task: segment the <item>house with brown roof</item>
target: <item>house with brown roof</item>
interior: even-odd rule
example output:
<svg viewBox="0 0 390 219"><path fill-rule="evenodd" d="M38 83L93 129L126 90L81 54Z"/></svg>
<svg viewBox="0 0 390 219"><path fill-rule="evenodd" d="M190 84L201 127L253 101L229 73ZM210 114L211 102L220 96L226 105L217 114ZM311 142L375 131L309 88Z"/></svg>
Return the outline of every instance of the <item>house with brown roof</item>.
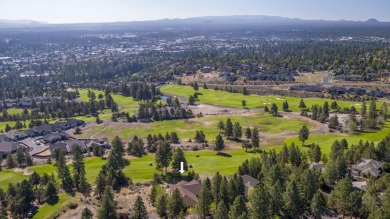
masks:
<svg viewBox="0 0 390 219"><path fill-rule="evenodd" d="M170 187L170 191L171 195L176 189L178 189L184 200L184 202L187 207L191 207L196 205L198 201L198 196L201 190L202 185L201 181L197 180L193 180L189 182L182 180L177 184Z"/></svg>

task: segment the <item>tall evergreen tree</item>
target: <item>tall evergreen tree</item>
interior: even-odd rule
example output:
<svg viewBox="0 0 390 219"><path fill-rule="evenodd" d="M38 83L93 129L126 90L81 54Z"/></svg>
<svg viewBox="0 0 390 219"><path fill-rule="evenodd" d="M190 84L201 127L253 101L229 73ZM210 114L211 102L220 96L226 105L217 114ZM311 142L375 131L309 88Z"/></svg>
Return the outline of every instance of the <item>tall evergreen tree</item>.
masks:
<svg viewBox="0 0 390 219"><path fill-rule="evenodd" d="M250 210L250 218L257 219L267 219L271 217L270 206L270 201L268 192L266 190L263 185L258 185L255 189L250 197L251 205L252 206Z"/></svg>
<svg viewBox="0 0 390 219"><path fill-rule="evenodd" d="M225 129L224 128L224 133L227 138L231 138L229 137L233 136L233 125L230 118L228 118L226 122Z"/></svg>
<svg viewBox="0 0 390 219"><path fill-rule="evenodd" d="M224 149L225 146L224 141L221 135L219 134L218 134L215 141L215 150L219 152Z"/></svg>
<svg viewBox="0 0 390 219"><path fill-rule="evenodd" d="M252 130L251 139L251 145L255 150L258 149L259 149L260 145L260 141L259 132L257 128L255 128Z"/></svg>
<svg viewBox="0 0 390 219"><path fill-rule="evenodd" d="M111 146L112 144L112 148L109 156L107 161L107 165L111 167L115 170L120 170L124 168L126 164L126 160L123 157L124 151L125 153L124 145L121 139L117 136L112 140Z"/></svg>
<svg viewBox="0 0 390 219"><path fill-rule="evenodd" d="M176 151L173 152L172 161L172 165L171 163L172 168L175 173L179 173L179 172L181 168L181 162L183 162L183 167L186 172L188 169L188 167L187 162L183 151L180 147L174 150Z"/></svg>
<svg viewBox="0 0 390 219"><path fill-rule="evenodd" d="M168 200L166 195L164 194L162 194L158 196L157 195L155 203L156 211L159 216L163 218L167 216L167 204Z"/></svg>
<svg viewBox="0 0 390 219"><path fill-rule="evenodd" d="M318 190L315 194L311 202L310 206L311 214L317 219L321 219L324 211L324 207L326 204L325 198L323 197L322 193Z"/></svg>
<svg viewBox="0 0 390 219"><path fill-rule="evenodd" d="M91 210L88 208L84 208L81 215L81 219L91 219L93 218L93 214Z"/></svg>
<svg viewBox="0 0 390 219"><path fill-rule="evenodd" d="M156 169L163 171L163 169L164 167L166 172L172 158L172 148L170 144L166 142L161 142L159 145L155 154Z"/></svg>
<svg viewBox="0 0 390 219"><path fill-rule="evenodd" d="M304 205L302 200L299 194L299 191L297 186L294 180L292 180L288 185L286 189L286 191L283 196L284 206L284 210L286 215L293 218L298 218L302 216L304 212Z"/></svg>
<svg viewBox="0 0 390 219"><path fill-rule="evenodd" d="M304 145L304 143L307 139L308 141L309 135L309 130L306 125L303 125L300 130L299 133L298 139L302 142L302 145Z"/></svg>
<svg viewBox="0 0 390 219"><path fill-rule="evenodd" d="M130 218L135 219L149 219L148 214L143 201L141 197L139 196L138 195L132 209L133 216Z"/></svg>
<svg viewBox="0 0 390 219"><path fill-rule="evenodd" d="M212 202L212 193L210 193L211 189L211 183L209 179L207 178L204 182L201 189L198 199L199 200L196 207L197 213L198 213L200 217L204 219L208 215L210 210L210 206Z"/></svg>
<svg viewBox="0 0 390 219"><path fill-rule="evenodd" d="M74 145L73 150L73 179L75 186L79 191L84 192L86 191L89 185L88 184L86 178L85 166L82 153L81 147L78 145Z"/></svg>
<svg viewBox="0 0 390 219"><path fill-rule="evenodd" d="M229 214L228 210L226 206L222 200L217 206L217 208L214 215L213 219L226 219Z"/></svg>
<svg viewBox="0 0 390 219"><path fill-rule="evenodd" d="M185 206L183 198L180 193L179 190L176 189L172 194L172 195L170 198L168 203L169 215L170 218L177 218L180 214L181 212L185 210Z"/></svg>
<svg viewBox="0 0 390 219"><path fill-rule="evenodd" d="M279 115L278 114L278 108L276 104L274 103L273 102L270 109L270 113L275 116Z"/></svg>
<svg viewBox="0 0 390 219"><path fill-rule="evenodd" d="M248 218L248 211L246 205L245 200L242 195L238 196L237 196L234 201L233 204L230 209L229 214L229 219L235 219L239 218L243 219Z"/></svg>
<svg viewBox="0 0 390 219"><path fill-rule="evenodd" d="M109 219L107 218L117 219L118 217L118 215L116 211L116 205L114 202L114 197L110 186L107 186L105 189L103 197L98 212L97 218L100 219Z"/></svg>

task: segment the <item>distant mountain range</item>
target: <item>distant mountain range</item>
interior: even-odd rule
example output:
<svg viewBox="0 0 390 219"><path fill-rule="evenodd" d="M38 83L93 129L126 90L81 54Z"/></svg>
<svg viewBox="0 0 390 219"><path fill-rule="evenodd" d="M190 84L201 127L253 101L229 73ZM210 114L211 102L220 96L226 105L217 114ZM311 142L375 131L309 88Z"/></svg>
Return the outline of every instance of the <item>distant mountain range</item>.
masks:
<svg viewBox="0 0 390 219"><path fill-rule="evenodd" d="M307 20L295 18L290 18L277 16L255 15L238 15L236 16L214 16L198 17L182 19L166 19L147 21L114 22L100 23L87 23L65 24L52 24L30 20L0 20L0 28L45 27L57 27L69 29L77 28L78 29L96 29L100 27L105 28L134 27L134 28L145 27L179 27L190 26L207 27L230 26L277 26L286 25L291 26L308 25L312 26L349 25L369 26L376 25L390 25L388 22L380 22L373 18L366 21L356 21L340 20L336 21L322 20Z"/></svg>

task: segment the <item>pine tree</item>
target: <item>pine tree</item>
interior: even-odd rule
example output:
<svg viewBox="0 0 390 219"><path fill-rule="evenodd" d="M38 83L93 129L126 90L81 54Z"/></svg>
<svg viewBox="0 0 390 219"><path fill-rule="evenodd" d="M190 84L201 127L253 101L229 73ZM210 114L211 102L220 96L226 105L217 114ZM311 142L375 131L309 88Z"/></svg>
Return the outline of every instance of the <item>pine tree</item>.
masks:
<svg viewBox="0 0 390 219"><path fill-rule="evenodd" d="M318 190L315 194L311 201L310 208L311 214L317 219L321 219L324 211L324 206L326 206L326 202L325 199L320 191Z"/></svg>
<svg viewBox="0 0 390 219"><path fill-rule="evenodd" d="M245 108L246 106L246 101L244 100L242 100L242 107Z"/></svg>
<svg viewBox="0 0 390 219"><path fill-rule="evenodd" d="M174 172L178 174L181 168L181 162L183 162L183 168L186 172L188 169L188 167L187 162L183 151L180 147L174 150L172 158L172 163L171 165Z"/></svg>
<svg viewBox="0 0 390 219"><path fill-rule="evenodd" d="M278 108L276 104L274 103L272 103L271 107L270 112L273 116L277 116L278 114Z"/></svg>
<svg viewBox="0 0 390 219"><path fill-rule="evenodd" d="M259 149L260 145L259 133L257 128L255 128L252 130L251 139L251 146L255 149L253 150Z"/></svg>
<svg viewBox="0 0 390 219"><path fill-rule="evenodd" d="M229 117L226 122L225 130L224 130L225 132L224 133L227 138L231 138L229 137L233 136L233 125Z"/></svg>
<svg viewBox="0 0 390 219"><path fill-rule="evenodd" d="M284 208L286 215L293 218L297 218L304 214L304 207L301 197L300 199L299 191L296 184L294 180L292 180L288 185L286 189L286 191L283 196L284 204Z"/></svg>
<svg viewBox="0 0 390 219"><path fill-rule="evenodd" d="M144 205L142 198L139 196L138 195L132 209L133 215L131 218L134 219L149 219L148 214Z"/></svg>
<svg viewBox="0 0 390 219"><path fill-rule="evenodd" d="M217 208L214 215L213 219L226 219L227 215L229 215L228 209L227 208L223 201L221 201L217 206Z"/></svg>
<svg viewBox="0 0 390 219"><path fill-rule="evenodd" d="M19 165L19 167L22 166L22 165L26 160L25 154L23 152L21 148L19 148L16 150L15 159L16 157L16 161Z"/></svg>
<svg viewBox="0 0 390 219"><path fill-rule="evenodd" d="M211 189L211 183L209 179L207 178L204 182L201 189L198 199L199 200L196 207L197 211L197 212L201 218L206 218L206 217L210 210L210 206L212 202L212 193L210 193Z"/></svg>
<svg viewBox="0 0 390 219"><path fill-rule="evenodd" d="M272 186L272 187L269 193L270 201L270 207L269 207L271 215L279 215L283 207L283 200L281 199L283 191L282 190L281 182L279 181Z"/></svg>
<svg viewBox="0 0 390 219"><path fill-rule="evenodd" d="M289 108L288 102L286 101L284 101L283 104L283 110L284 112L288 112Z"/></svg>
<svg viewBox="0 0 390 219"><path fill-rule="evenodd" d="M351 195L353 191L352 182L351 178L348 176L338 182L334 188L329 198L329 201L334 208L336 208L338 212L346 216L346 212L350 209L351 201L350 202Z"/></svg>
<svg viewBox="0 0 390 219"><path fill-rule="evenodd" d="M230 209L229 214L229 219L246 218L248 217L248 211L246 205L245 200L242 195L238 196L237 196L234 201L233 204Z"/></svg>
<svg viewBox="0 0 390 219"><path fill-rule="evenodd" d="M226 205L227 207L231 205L229 204L233 204L230 201L228 187L228 181L226 177L227 176L224 176L221 181L219 193L219 197L220 201L222 201L227 204Z"/></svg>
<svg viewBox="0 0 390 219"><path fill-rule="evenodd" d="M47 183L45 191L45 197L49 200L50 200L55 197L56 197L58 192L57 189L52 181L51 180Z"/></svg>
<svg viewBox="0 0 390 219"><path fill-rule="evenodd" d="M180 193L176 188L169 200L168 206L169 212L169 217L172 218L177 218L181 212L185 210L185 207L183 198Z"/></svg>
<svg viewBox="0 0 390 219"><path fill-rule="evenodd" d="M304 99L301 99L299 104L299 108L302 109L306 108L306 106L303 100Z"/></svg>
<svg viewBox="0 0 390 219"><path fill-rule="evenodd" d="M251 218L255 219L266 219L270 218L271 214L270 209L270 202L269 195L265 189L263 185L258 185L253 192L253 193L250 197L251 205L250 214ZM276 198L280 199L280 196Z"/></svg>
<svg viewBox="0 0 390 219"><path fill-rule="evenodd" d="M56 163L58 175L59 178L61 179L62 187L65 190L71 190L73 187L74 186L69 169L67 165L66 166L66 161L63 153L62 150L60 150L58 159Z"/></svg>
<svg viewBox="0 0 390 219"><path fill-rule="evenodd" d="M17 164L15 160L13 155L11 154L13 153L8 153L6 159L6 165L8 169L14 168L18 165Z"/></svg>
<svg viewBox="0 0 390 219"><path fill-rule="evenodd" d="M163 218L167 216L167 201L168 203L167 196L164 194L160 194L162 195L157 196L155 203L156 211L159 216Z"/></svg>
<svg viewBox="0 0 390 219"><path fill-rule="evenodd" d="M159 145L155 154L156 169L163 171L164 166L165 168L165 172L166 172L172 158L172 148L170 144L166 142L161 142Z"/></svg>
<svg viewBox="0 0 390 219"><path fill-rule="evenodd" d="M219 134L218 134L215 141L215 150L219 152L224 149L225 146L224 141L221 135Z"/></svg>
<svg viewBox="0 0 390 219"><path fill-rule="evenodd" d="M118 217L118 215L116 211L116 205L114 202L114 197L110 186L107 186L105 189L104 193L98 213L97 218L100 219L117 219Z"/></svg>
<svg viewBox="0 0 390 219"><path fill-rule="evenodd" d="M222 177L219 172L216 172L216 173L213 178L212 183L212 189L211 189L213 197L213 201L216 203L219 203L221 199L220 198L220 191L222 179ZM218 209L218 204L217 207Z"/></svg>
<svg viewBox="0 0 390 219"><path fill-rule="evenodd" d="M242 128L240 124L241 123L235 122L233 128L233 137L237 140L242 137Z"/></svg>
<svg viewBox="0 0 390 219"><path fill-rule="evenodd" d="M117 136L112 140L111 146L112 144L112 148L109 156L107 161L107 165L111 167L115 170L119 170L123 169L126 165L126 161L123 157L124 151L125 153L124 145L121 139Z"/></svg>
<svg viewBox="0 0 390 219"><path fill-rule="evenodd" d="M304 143L307 139L308 141L309 135L309 130L306 125L303 125L299 132L299 136L298 137L299 141L303 142L302 143L303 146L304 144Z"/></svg>
<svg viewBox="0 0 390 219"><path fill-rule="evenodd" d="M321 151L321 147L320 149L319 145L312 145L309 151L309 155L311 162L316 162L318 163L321 159L322 154Z"/></svg>
<svg viewBox="0 0 390 219"><path fill-rule="evenodd" d="M25 153L26 162L27 166L33 166L34 164L32 159L28 152Z"/></svg>
<svg viewBox="0 0 390 219"><path fill-rule="evenodd" d="M97 196L102 197L103 194L106 186L106 180L103 172L101 170L97 176L95 184L96 184L95 193L95 195L99 195Z"/></svg>
<svg viewBox="0 0 390 219"><path fill-rule="evenodd" d="M218 128L222 134L223 131L224 133L225 127L225 125L223 121L221 120L218 124Z"/></svg>
<svg viewBox="0 0 390 219"><path fill-rule="evenodd" d="M85 163L84 165L83 157L81 149L82 148L78 145L74 145L73 150L73 178L75 186L80 192L85 192L89 186L86 180Z"/></svg>
<svg viewBox="0 0 390 219"><path fill-rule="evenodd" d="M251 130L248 126L245 131L245 136L247 139L251 139L251 135L252 137L251 133L252 135Z"/></svg>
<svg viewBox="0 0 390 219"><path fill-rule="evenodd" d="M93 217L93 215L92 211L88 208L84 208L84 210L83 210L81 215L81 219L92 219Z"/></svg>

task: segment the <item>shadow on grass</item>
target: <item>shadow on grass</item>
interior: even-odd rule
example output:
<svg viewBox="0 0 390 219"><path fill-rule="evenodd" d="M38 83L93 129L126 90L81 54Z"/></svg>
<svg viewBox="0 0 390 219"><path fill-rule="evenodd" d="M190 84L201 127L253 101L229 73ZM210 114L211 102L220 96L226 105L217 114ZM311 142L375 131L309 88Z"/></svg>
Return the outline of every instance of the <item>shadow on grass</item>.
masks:
<svg viewBox="0 0 390 219"><path fill-rule="evenodd" d="M262 152L262 150L248 150L250 151L246 151L246 153L257 154L261 154Z"/></svg>
<svg viewBox="0 0 390 219"><path fill-rule="evenodd" d="M224 152L219 152L218 151L217 156L230 157L231 157L233 156Z"/></svg>

